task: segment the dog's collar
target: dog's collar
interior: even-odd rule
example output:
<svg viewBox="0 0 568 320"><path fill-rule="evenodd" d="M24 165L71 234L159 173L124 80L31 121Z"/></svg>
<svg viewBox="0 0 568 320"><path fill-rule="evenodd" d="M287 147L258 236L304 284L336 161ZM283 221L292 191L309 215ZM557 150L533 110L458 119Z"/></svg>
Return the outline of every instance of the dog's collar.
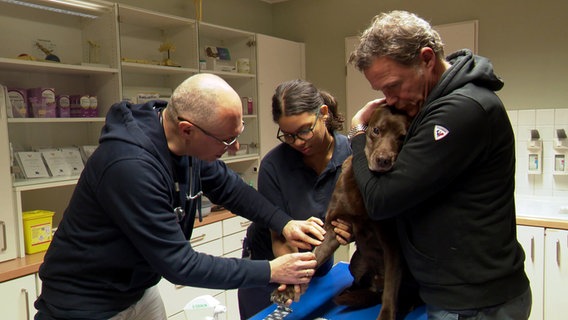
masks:
<svg viewBox="0 0 568 320"><path fill-rule="evenodd" d="M365 133L367 129L368 126L364 124L357 124L357 125L351 128L348 133L348 137L349 141L351 141L353 137L359 134L360 133Z"/></svg>

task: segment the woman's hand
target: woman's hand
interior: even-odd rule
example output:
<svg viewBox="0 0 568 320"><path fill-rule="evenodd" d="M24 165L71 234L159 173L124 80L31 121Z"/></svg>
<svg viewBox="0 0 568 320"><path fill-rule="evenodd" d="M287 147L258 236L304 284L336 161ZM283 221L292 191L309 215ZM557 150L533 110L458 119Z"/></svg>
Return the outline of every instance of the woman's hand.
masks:
<svg viewBox="0 0 568 320"><path fill-rule="evenodd" d="M336 234L336 238L338 242L342 245L345 245L353 241L352 236L353 231L351 223L348 222L340 219L336 219L338 220L334 220L330 223L334 226L334 231Z"/></svg>
<svg viewBox="0 0 568 320"><path fill-rule="evenodd" d="M298 248L306 250L311 250L313 246L318 246L324 238L325 231L323 228L323 223L319 218L312 217L307 220L292 220L287 223L283 229L282 234L291 245Z"/></svg>

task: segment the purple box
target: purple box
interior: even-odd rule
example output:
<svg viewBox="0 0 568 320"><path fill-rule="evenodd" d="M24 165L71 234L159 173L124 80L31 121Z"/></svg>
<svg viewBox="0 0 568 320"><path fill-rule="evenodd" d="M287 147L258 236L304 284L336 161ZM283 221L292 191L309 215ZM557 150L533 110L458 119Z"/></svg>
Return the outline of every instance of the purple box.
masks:
<svg viewBox="0 0 568 320"><path fill-rule="evenodd" d="M8 97L11 105L11 109L8 109L8 117L19 118L24 118L28 117L28 105L27 94L26 89L16 88L7 88L8 93Z"/></svg>
<svg viewBox="0 0 568 320"><path fill-rule="evenodd" d="M89 95L71 95L70 98L70 116L79 118L82 117L89 117L90 105L90 99Z"/></svg>
<svg viewBox="0 0 568 320"><path fill-rule="evenodd" d="M61 95L56 97L56 109L57 117L63 118L67 118L70 117L70 99L68 95Z"/></svg>
<svg viewBox="0 0 568 320"><path fill-rule="evenodd" d="M96 96L90 95L92 96L89 96L90 103L89 112L89 116L92 117L98 117L98 101L97 96Z"/></svg>
<svg viewBox="0 0 568 320"><path fill-rule="evenodd" d="M41 87L39 88L34 88L28 89L28 98L31 116L37 118L56 118L56 111L55 92L54 88L45 88Z"/></svg>

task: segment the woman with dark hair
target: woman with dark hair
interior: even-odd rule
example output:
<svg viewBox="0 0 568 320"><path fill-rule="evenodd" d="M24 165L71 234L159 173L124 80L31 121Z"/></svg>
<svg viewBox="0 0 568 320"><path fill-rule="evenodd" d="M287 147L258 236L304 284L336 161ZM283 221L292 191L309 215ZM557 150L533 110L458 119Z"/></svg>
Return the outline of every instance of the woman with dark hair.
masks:
<svg viewBox="0 0 568 320"><path fill-rule="evenodd" d="M303 80L293 80L279 84L272 98L272 113L274 122L279 126L276 136L282 143L270 151L261 161L258 180L258 189L268 200L288 214L294 219L323 221L336 182L341 172L341 165L351 152L347 138L337 132L342 129L344 118L337 112L337 102L331 94L319 90L310 82ZM255 260L272 258L291 252L298 252L298 248L291 245L278 234L259 224L253 223L248 229L242 256ZM264 287L239 290L239 306L241 319L248 319L271 304L270 294L277 286L273 285ZM336 221L336 230L343 238L338 240L344 245L350 237L350 227L340 221ZM325 275L333 265L333 258L320 267L314 276Z"/></svg>

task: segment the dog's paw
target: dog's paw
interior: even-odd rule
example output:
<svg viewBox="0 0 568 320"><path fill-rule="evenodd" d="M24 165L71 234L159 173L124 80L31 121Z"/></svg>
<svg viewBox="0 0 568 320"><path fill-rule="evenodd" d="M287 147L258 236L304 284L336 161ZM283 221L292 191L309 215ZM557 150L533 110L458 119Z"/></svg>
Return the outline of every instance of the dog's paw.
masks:
<svg viewBox="0 0 568 320"><path fill-rule="evenodd" d="M288 285L284 291L280 291L276 289L272 292L270 298L272 302L277 304L280 306L286 306L286 303L290 300L294 301L294 286L292 285Z"/></svg>

